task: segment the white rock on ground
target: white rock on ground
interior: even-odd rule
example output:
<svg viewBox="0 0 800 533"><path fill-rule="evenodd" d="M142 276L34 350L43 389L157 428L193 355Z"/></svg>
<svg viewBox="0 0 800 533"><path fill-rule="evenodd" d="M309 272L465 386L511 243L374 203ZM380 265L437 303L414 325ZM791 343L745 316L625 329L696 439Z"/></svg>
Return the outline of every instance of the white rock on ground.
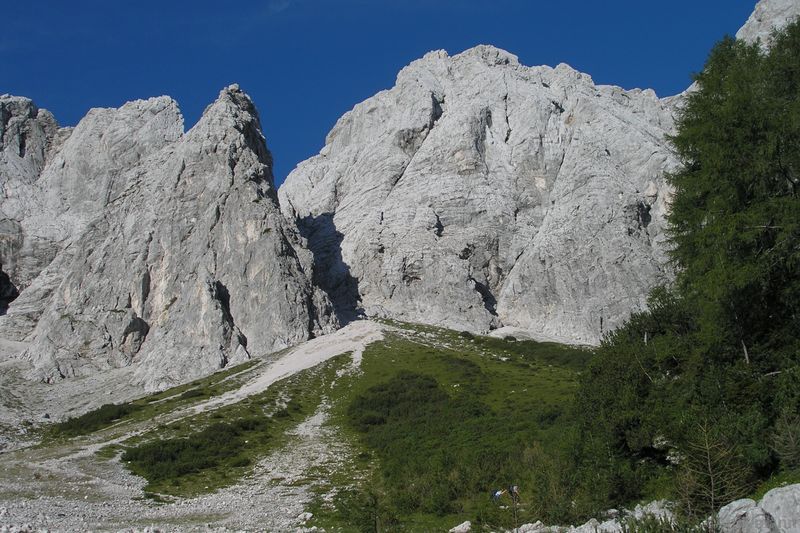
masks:
<svg viewBox="0 0 800 533"><path fill-rule="evenodd" d="M800 484L796 484L769 490L758 503L750 499L738 500L727 505L720 510L717 517L718 524L723 531L735 533L800 533Z"/></svg>
<svg viewBox="0 0 800 533"><path fill-rule="evenodd" d="M448 533L469 533L472 529L472 525L470 521L466 521L450 529Z"/></svg>
<svg viewBox="0 0 800 533"><path fill-rule="evenodd" d="M773 489L765 494L758 503L749 499L738 500L727 505L721 509L717 515L717 521L722 531L734 533L800 533L800 484Z"/></svg>
<svg viewBox="0 0 800 533"><path fill-rule="evenodd" d="M727 533L800 533L800 483L770 490L759 502L748 499L737 500L721 508L716 517L716 523L720 531ZM580 526L546 526L540 521L533 524L526 524L516 529L515 533L622 533L624 529L619 518L602 522L593 519ZM671 521L674 517L666 501L658 501L642 506L638 506L632 511L624 511L622 519L626 517L640 519L650 516Z"/></svg>

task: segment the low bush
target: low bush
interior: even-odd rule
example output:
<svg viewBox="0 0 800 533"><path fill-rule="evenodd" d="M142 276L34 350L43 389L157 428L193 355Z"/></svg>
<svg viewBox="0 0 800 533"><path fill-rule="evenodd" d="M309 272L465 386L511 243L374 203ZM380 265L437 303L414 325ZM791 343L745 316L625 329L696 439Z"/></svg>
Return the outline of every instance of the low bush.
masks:
<svg viewBox="0 0 800 533"><path fill-rule="evenodd" d="M180 397L182 399L188 399L201 397L206 395L204 391L199 389L189 389L181 394Z"/></svg>
<svg viewBox="0 0 800 533"><path fill-rule="evenodd" d="M70 437L88 434L108 426L117 421L133 413L141 408L141 406L127 403L121 404L106 404L97 409L54 425L52 430L55 436L65 436Z"/></svg>
<svg viewBox="0 0 800 533"><path fill-rule="evenodd" d="M132 470L152 482L167 479L173 479L216 467L224 463L232 467L245 467L251 462L248 458L239 455L245 445L244 434L264 430L267 426L266 420L254 417L241 419L230 423L217 422L186 438L179 438L149 442L128 450L122 455L122 460L129 463Z"/></svg>

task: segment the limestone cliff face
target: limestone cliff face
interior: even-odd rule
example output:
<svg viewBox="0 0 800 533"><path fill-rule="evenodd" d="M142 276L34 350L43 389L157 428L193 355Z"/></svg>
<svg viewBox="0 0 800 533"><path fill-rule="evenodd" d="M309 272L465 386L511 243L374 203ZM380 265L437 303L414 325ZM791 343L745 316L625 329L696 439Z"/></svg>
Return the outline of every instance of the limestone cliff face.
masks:
<svg viewBox="0 0 800 533"><path fill-rule="evenodd" d="M667 140L684 95L660 99L653 92L595 85L590 77L562 64L555 68L522 66L513 54L488 46L479 46L452 57L443 51L431 52L399 73L395 86L368 99L343 116L330 133L320 154L300 164L280 188L281 208L287 217L298 222L316 256L316 278L334 299L341 312L361 305L367 314L483 331L502 325L523 328L538 336L592 344L644 305L649 289L671 277L666 265L665 219L671 193L664 176L678 165ZM800 3L795 0L762 0L738 37L751 41L759 37L767 46L769 33L800 13Z"/></svg>
<svg viewBox="0 0 800 533"><path fill-rule="evenodd" d="M28 286L40 271L53 258L52 239L30 228L25 232L21 223L32 213L37 212L38 198L36 192L36 183L50 155L54 152L59 139L68 135L69 130L62 130L62 136L54 117L45 110L39 110L30 99L3 95L0 98L0 183L3 195L0 205L0 253L2 261L3 307L22 289Z"/></svg>
<svg viewBox="0 0 800 533"><path fill-rule="evenodd" d="M596 86L589 77L561 64L557 68L521 66L515 56L490 46L480 46L452 57L441 51L428 54L399 73L396 85L357 106L337 123L320 154L298 166L280 189L282 210L305 231L317 258L317 279L339 302L359 300L367 313L467 329L487 330L502 324L522 327L543 335L579 342L596 342L603 331L612 328L643 303L649 289L664 276L664 216L669 197L663 172L676 164L664 139L673 129L672 108L650 91L625 91L616 87Z"/></svg>
<svg viewBox="0 0 800 533"><path fill-rule="evenodd" d="M27 165L36 203L13 219L22 229L22 241L30 235L46 235L55 256L12 304L0 323L0 335L29 343L25 354L45 379L74 376L134 364L136 379L150 390L203 375L228 364L287 346L335 328L327 298L310 283L311 259L295 229L279 212L271 171L271 162L253 103L236 85L224 90L189 133L183 134L183 120L174 101L165 97L129 103L118 109L92 110L38 169L36 159ZM23 173L4 173L7 182L17 183ZM9 254L9 259L20 261L26 253Z"/></svg>

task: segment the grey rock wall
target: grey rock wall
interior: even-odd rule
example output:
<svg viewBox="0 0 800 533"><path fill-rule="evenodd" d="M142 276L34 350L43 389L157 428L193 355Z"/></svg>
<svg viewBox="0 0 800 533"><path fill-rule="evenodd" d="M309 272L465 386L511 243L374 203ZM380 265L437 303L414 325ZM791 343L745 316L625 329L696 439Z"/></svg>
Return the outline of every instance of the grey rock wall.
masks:
<svg viewBox="0 0 800 533"><path fill-rule="evenodd" d="M669 280L665 218L672 193L664 177L679 165L667 141L685 94L660 99L653 91L595 85L590 77L565 65L526 67L514 55L490 46L479 46L452 57L443 51L432 52L400 71L395 86L359 104L336 123L319 154L297 166L280 189L281 207L288 218L298 223L316 257L316 279L343 312L361 307L367 314L479 331L505 326L524 329L537 337L592 344L644 306L651 287ZM798 0L761 0L738 36L751 42L759 37L768 46L768 35L800 13Z"/></svg>
<svg viewBox="0 0 800 533"><path fill-rule="evenodd" d="M32 360L38 376L46 380L77 376L134 364L136 381L151 390L199 377L226 365L291 345L336 328L327 297L310 283L311 257L296 230L279 212L271 170L271 162L252 101L234 85L222 91L217 101L207 108L198 124L184 135L182 118L175 102L165 97L129 103L118 109L91 110L36 175L35 164L30 164L35 204L12 220L23 228L23 240L30 235L47 236L54 258L44 267L0 319L0 336L29 343L22 357ZM9 182L20 181L20 173L3 173Z"/></svg>
<svg viewBox="0 0 800 533"><path fill-rule="evenodd" d="M356 106L336 123L319 155L299 165L279 191L283 212L299 224L317 258L317 278L339 304L358 302L369 314L482 331L502 325L522 327L546 336L588 343L596 342L603 332L619 324L633 308L641 307L650 288L668 274L664 268L664 217L670 194L663 173L677 164L664 139L673 129L672 108L650 92L595 85L590 77L562 64L555 68L522 66L513 54L488 46L480 46L452 57L441 51L431 53L402 70L395 86Z"/></svg>

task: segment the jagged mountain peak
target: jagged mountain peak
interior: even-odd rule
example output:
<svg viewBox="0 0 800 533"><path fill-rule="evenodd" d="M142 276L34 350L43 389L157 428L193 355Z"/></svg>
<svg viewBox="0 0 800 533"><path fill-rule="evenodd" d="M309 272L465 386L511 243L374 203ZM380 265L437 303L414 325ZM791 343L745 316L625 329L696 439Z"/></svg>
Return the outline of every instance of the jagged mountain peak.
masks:
<svg viewBox="0 0 800 533"><path fill-rule="evenodd" d="M26 178L28 204L5 221L2 264L13 266L10 276L22 292L0 319L0 334L25 350L19 356L32 362L35 376L50 381L128 367L134 371L130 380L151 390L192 379L229 364L290 345L335 328L327 298L310 282L311 258L294 226L279 213L268 152L253 101L236 86L226 87L193 128L184 134L183 119L176 102L167 96L134 101L117 108L93 108L47 158L41 169L31 168ZM25 176L3 171L13 190ZM6 198L0 207L5 213L12 199Z"/></svg>
<svg viewBox="0 0 800 533"><path fill-rule="evenodd" d="M207 106L198 122L192 129L223 129L229 127L240 129L251 126L260 132L261 128L259 117L255 105L250 97L236 83L222 89L214 102Z"/></svg>

